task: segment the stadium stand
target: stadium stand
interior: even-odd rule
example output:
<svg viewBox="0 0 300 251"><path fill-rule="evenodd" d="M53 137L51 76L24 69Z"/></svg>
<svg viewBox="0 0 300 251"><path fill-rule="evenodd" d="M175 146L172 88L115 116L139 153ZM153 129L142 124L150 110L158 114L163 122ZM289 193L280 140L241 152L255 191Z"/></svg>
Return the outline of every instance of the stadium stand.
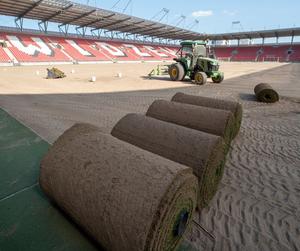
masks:
<svg viewBox="0 0 300 251"><path fill-rule="evenodd" d="M290 50L290 54L288 51L288 60L292 62L300 62L300 45L296 46L292 46Z"/></svg>
<svg viewBox="0 0 300 251"><path fill-rule="evenodd" d="M287 55L286 50L287 52L288 48L287 46L280 46L276 45L278 46L263 46L261 49L262 52L260 56L259 61L286 61L286 57Z"/></svg>
<svg viewBox="0 0 300 251"><path fill-rule="evenodd" d="M43 36L31 36L20 34L5 34L1 36L4 37L7 44L7 48L11 51L15 58L20 62L49 62L56 61L54 62L67 61L71 60L67 56L62 53L60 49L56 47L52 44L46 42Z"/></svg>
<svg viewBox="0 0 300 251"><path fill-rule="evenodd" d="M233 52L235 48L229 47L216 47L214 48L213 49L214 53L217 58L221 60L230 60L232 56L232 52Z"/></svg>
<svg viewBox="0 0 300 251"><path fill-rule="evenodd" d="M0 40L6 42L8 51L11 52L11 58L4 48L0 47L0 62L9 62L14 61L13 58L20 63L61 62L86 62L91 61L95 62L100 61L139 61L152 60L156 61L161 60L172 60L177 50L177 46L162 46L130 43L124 42L124 43L112 41L103 41L90 39L58 37L32 34L16 33L1 33L0 34Z"/></svg>
<svg viewBox="0 0 300 251"><path fill-rule="evenodd" d="M87 41L82 39L75 39L77 40L72 39L55 37L56 38L51 38L51 41L53 41L59 46L60 46L61 50L67 55L74 61L102 61L109 60L109 59L105 57L105 55L95 49L92 49L89 45Z"/></svg>
<svg viewBox="0 0 300 251"><path fill-rule="evenodd" d="M175 57L178 46L150 44L144 44L125 41L124 42L109 40L99 40L87 38L81 38L57 36L48 36L41 34L35 34L0 32L0 63L43 63L54 62L79 63L90 62L113 61L154 61L171 60ZM257 45L225 46L211 47L217 59L231 61L269 61L292 62L300 61L300 44L283 44L281 45Z"/></svg>
<svg viewBox="0 0 300 251"><path fill-rule="evenodd" d="M221 60L232 61L268 61L291 62L300 62L300 44L294 44L293 46L287 45L281 44L283 45L252 45L244 46L214 47L213 50L216 57Z"/></svg>

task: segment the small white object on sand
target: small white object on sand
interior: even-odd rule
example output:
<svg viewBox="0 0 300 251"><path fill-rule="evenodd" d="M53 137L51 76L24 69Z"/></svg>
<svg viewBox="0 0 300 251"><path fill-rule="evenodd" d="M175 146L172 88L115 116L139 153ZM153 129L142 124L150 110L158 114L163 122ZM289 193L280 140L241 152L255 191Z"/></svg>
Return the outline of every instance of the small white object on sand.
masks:
<svg viewBox="0 0 300 251"><path fill-rule="evenodd" d="M92 76L90 80L90 82L96 82L96 76Z"/></svg>
<svg viewBox="0 0 300 251"><path fill-rule="evenodd" d="M117 73L117 77L120 78L122 78L122 73Z"/></svg>

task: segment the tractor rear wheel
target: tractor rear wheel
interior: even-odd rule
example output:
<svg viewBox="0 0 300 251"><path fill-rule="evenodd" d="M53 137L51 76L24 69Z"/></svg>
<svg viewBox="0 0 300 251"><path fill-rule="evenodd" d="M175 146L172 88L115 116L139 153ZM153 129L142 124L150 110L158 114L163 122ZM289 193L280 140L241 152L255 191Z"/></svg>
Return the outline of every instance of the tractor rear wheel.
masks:
<svg viewBox="0 0 300 251"><path fill-rule="evenodd" d="M212 77L212 81L215 83L221 83L224 79L224 75L222 74L217 75L216 77Z"/></svg>
<svg viewBox="0 0 300 251"><path fill-rule="evenodd" d="M173 64L170 66L168 71L170 76L171 80L176 81L181 81L183 80L185 76L185 72L183 66L179 63L175 63L177 64Z"/></svg>
<svg viewBox="0 0 300 251"><path fill-rule="evenodd" d="M194 79L196 84L201 85L205 84L207 81L207 76L205 72L203 72L197 71L194 76Z"/></svg>

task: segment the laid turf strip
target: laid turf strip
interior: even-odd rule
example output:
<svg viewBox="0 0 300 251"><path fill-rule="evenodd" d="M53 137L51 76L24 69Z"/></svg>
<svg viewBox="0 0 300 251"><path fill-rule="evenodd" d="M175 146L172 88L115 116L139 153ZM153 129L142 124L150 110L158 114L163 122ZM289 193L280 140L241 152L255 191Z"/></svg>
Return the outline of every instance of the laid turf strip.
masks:
<svg viewBox="0 0 300 251"><path fill-rule="evenodd" d="M262 83L255 86L254 91L258 101L268 103L274 103L278 101L279 101L279 95L269 84L265 83Z"/></svg>
<svg viewBox="0 0 300 251"><path fill-rule="evenodd" d="M177 93L172 97L171 101L188 104L201 106L219 109L230 111L233 113L235 120L235 124L233 136L234 138L238 133L241 125L242 117L242 113L243 113L241 104L237 102L233 101L217 99L213 98L198 96L185 94L181 92Z"/></svg>
<svg viewBox="0 0 300 251"><path fill-rule="evenodd" d="M221 137L181 126L138 114L128 114L119 121L112 130L111 134L115 137L146 150L154 153L174 161L193 168L194 174L198 177L199 185L198 207L202 208L206 206L215 194L219 183L222 177L226 154L226 145Z"/></svg>
<svg viewBox="0 0 300 251"><path fill-rule="evenodd" d="M47 151L50 145L28 128L19 122L0 108L0 250L22 250L31 251L52 250L75 251L95 251L100 249L96 247L86 238L82 234L59 210L53 206L39 188L38 179L40 161L42 157Z"/></svg>
<svg viewBox="0 0 300 251"><path fill-rule="evenodd" d="M50 145L42 139L3 110L0 108L0 199L10 195L22 189L37 183L37 179L39 170L39 161Z"/></svg>
<svg viewBox="0 0 300 251"><path fill-rule="evenodd" d="M192 215L196 206L198 190L197 178L193 174L192 169L161 157L117 139L110 135L104 134L95 127L87 124L76 124L59 137L41 163L41 172L40 181L42 189L68 214L107 250L117 251L164 250L174 250L178 245L186 228L191 221Z"/></svg>

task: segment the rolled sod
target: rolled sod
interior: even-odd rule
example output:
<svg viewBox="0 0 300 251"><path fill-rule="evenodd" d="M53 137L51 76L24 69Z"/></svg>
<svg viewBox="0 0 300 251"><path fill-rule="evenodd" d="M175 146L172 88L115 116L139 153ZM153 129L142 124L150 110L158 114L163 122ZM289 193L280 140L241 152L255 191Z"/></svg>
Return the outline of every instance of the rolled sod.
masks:
<svg viewBox="0 0 300 251"><path fill-rule="evenodd" d="M269 84L265 83L261 83L257 85L256 85L254 89L254 91L258 101L268 103L273 103L279 101L279 96L278 94Z"/></svg>
<svg viewBox="0 0 300 251"><path fill-rule="evenodd" d="M212 198L217 190L218 185L222 177L225 162L226 152L226 145L221 137L181 126L138 114L129 114L124 117L116 124L111 133L114 137L171 160L193 168L194 173L198 178L199 185L198 208L202 208L206 206Z"/></svg>
<svg viewBox="0 0 300 251"><path fill-rule="evenodd" d="M191 221L197 199L198 187L197 179L193 174L192 169L143 150L113 137L102 133L94 127L87 124L76 124L59 137L42 161L40 175L40 184L44 192L60 207L68 214L106 250L116 251L165 250L174 250L179 243L183 234Z"/></svg>
<svg viewBox="0 0 300 251"><path fill-rule="evenodd" d="M243 114L242 105L238 102L234 101L217 99L213 98L198 96L185 94L181 92L177 93L172 97L171 101L188 104L201 106L219 109L230 111L232 112L235 120L235 127L233 135L234 138L238 133L241 125L242 117L242 112Z"/></svg>
<svg viewBox="0 0 300 251"><path fill-rule="evenodd" d="M146 116L152 117L161 120L183 126L193 129L217 135L223 137L226 143L229 145L234 133L235 121L231 111L229 111L200 106L198 106L163 100L157 100L152 103L147 112Z"/></svg>

